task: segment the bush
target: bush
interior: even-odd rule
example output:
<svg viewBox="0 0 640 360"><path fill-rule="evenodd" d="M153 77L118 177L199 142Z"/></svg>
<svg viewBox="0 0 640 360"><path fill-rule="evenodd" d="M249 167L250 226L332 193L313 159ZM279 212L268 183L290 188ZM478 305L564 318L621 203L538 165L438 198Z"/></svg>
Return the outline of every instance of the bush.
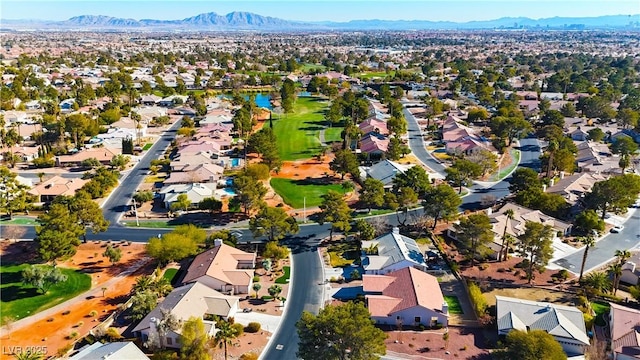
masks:
<svg viewBox="0 0 640 360"><path fill-rule="evenodd" d="M92 310L89 314L90 317L96 317L98 314L99 313L95 310Z"/></svg>
<svg viewBox="0 0 640 360"><path fill-rule="evenodd" d="M84 326L83 325L85 324L83 323L85 322L81 321L75 325L73 326L77 328Z"/></svg>
<svg viewBox="0 0 640 360"><path fill-rule="evenodd" d="M244 332L244 327L242 324L238 323L234 323L233 325L232 323L232 329L233 327L236 331L238 337L240 337Z"/></svg>
<svg viewBox="0 0 640 360"><path fill-rule="evenodd" d="M593 326L595 320L594 316L591 315L586 313L583 313L586 329L591 329Z"/></svg>
<svg viewBox="0 0 640 360"><path fill-rule="evenodd" d="M257 276L257 275L253 277L253 282L256 283L260 282L260 276Z"/></svg>
<svg viewBox="0 0 640 360"><path fill-rule="evenodd" d="M78 336L78 332L74 331L66 337L68 338L66 339L73 339L77 337Z"/></svg>
<svg viewBox="0 0 640 360"><path fill-rule="evenodd" d="M246 332L249 333L257 333L261 328L261 324L257 322L250 322L245 329Z"/></svg>
<svg viewBox="0 0 640 360"><path fill-rule="evenodd" d="M258 354L252 353L244 353L240 358L240 360L257 360L258 358Z"/></svg>
<svg viewBox="0 0 640 360"><path fill-rule="evenodd" d="M269 300L273 300L273 296L267 295L263 295L261 298L261 299L266 301Z"/></svg>
<svg viewBox="0 0 640 360"><path fill-rule="evenodd" d="M56 353L58 357L63 357L70 352L73 348L73 344L70 343L66 345L58 349L58 350Z"/></svg>
<svg viewBox="0 0 640 360"><path fill-rule="evenodd" d="M489 264L481 264L480 266L479 264L479 269L483 271L488 269L489 268Z"/></svg>
<svg viewBox="0 0 640 360"><path fill-rule="evenodd" d="M478 316L479 317L485 314L488 306L486 301L482 294L481 290L478 285L472 282L469 282L468 285L469 296L475 311Z"/></svg>

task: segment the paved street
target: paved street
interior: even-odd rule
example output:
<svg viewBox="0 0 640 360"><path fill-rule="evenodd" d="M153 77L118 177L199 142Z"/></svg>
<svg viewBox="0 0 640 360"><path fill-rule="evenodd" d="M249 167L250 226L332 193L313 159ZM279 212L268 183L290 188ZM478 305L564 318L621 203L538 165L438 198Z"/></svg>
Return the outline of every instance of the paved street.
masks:
<svg viewBox="0 0 640 360"><path fill-rule="evenodd" d="M132 196L138 187L143 181L149 170L151 160L157 159L162 156L170 144L174 140L176 130L180 127L181 121L179 120L164 133L161 136L133 168L124 176L120 180L120 185L114 190L109 198L103 205L103 211L105 218L111 222L111 227L119 227L118 221L123 212L127 210Z"/></svg>
<svg viewBox="0 0 640 360"><path fill-rule="evenodd" d="M629 209L630 215L624 224L624 229L619 233L608 233L591 248L589 250L585 267L585 272L591 271L596 269L613 259L616 250L631 249L636 249L640 248L640 209ZM584 247L574 253L561 259L555 261L554 263L575 273L579 273L584 251Z"/></svg>

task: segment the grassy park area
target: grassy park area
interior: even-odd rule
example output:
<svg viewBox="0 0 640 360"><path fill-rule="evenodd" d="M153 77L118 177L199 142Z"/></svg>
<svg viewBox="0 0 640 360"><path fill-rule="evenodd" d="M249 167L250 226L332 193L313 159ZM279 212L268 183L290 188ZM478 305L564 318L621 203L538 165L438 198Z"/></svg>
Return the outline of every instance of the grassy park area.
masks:
<svg viewBox="0 0 640 360"><path fill-rule="evenodd" d="M327 101L316 98L306 97L297 99L294 106L294 112L291 114L280 115L278 119L274 123L274 131L278 141L278 148L281 159L285 161L290 161L310 158L319 153L321 149L321 144L319 138L319 133L324 127L324 112L328 105ZM339 137L342 128L334 128L328 132L327 141L334 140L336 131Z"/></svg>
<svg viewBox="0 0 640 360"><path fill-rule="evenodd" d="M297 180L281 178L272 178L270 182L272 187L283 199L285 203L296 209L303 208L306 199L306 207L314 207L320 205L322 201L321 196L332 190L343 194L347 191L342 188L341 184L321 184L306 180Z"/></svg>
<svg viewBox="0 0 640 360"><path fill-rule="evenodd" d="M15 320L21 319L61 303L91 288L91 278L87 275L72 269L60 269L63 274L67 276L67 281L52 286L46 294L42 294L34 287L22 284L21 271L30 265L26 264L19 265L0 265L0 304L2 308L2 316L1 323L4 325L7 319L11 318Z"/></svg>

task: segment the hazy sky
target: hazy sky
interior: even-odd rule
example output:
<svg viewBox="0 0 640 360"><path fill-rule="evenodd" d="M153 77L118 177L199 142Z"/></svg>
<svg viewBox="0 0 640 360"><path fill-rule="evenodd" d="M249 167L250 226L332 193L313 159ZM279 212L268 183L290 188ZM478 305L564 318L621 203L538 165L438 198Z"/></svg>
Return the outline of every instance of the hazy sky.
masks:
<svg viewBox="0 0 640 360"><path fill-rule="evenodd" d="M92 1L64 0L35 1L25 0L0 0L0 19L30 19L63 20L79 15L105 15L125 18L180 19L208 12L223 14L234 11L245 11L290 20L313 21L345 21L358 19L413 20L453 21L460 22L475 20L488 20L509 16L514 17L523 16L533 18L552 17L556 16L585 17L605 15L623 15L640 14L640 1L636 0L450 0L403 0L399 1L381 0L359 0L343 1L329 0L247 1L243 0L229 1L204 0L196 1L162 0L114 0Z"/></svg>

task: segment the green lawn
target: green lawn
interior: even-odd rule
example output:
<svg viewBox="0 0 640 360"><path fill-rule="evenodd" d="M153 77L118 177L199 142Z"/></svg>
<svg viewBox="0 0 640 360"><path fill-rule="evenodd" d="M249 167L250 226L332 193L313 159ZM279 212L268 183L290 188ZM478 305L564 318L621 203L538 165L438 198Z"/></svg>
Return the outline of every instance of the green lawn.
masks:
<svg viewBox="0 0 640 360"><path fill-rule="evenodd" d="M294 113L281 115L274 122L274 131L278 141L278 149L281 160L288 161L311 158L319 153L321 149L319 134L320 130L324 128L324 112L328 105L328 102L322 99L310 97L306 97L297 99L294 106ZM339 128L335 128L329 131L329 139L335 139L335 132L342 130Z"/></svg>
<svg viewBox="0 0 640 360"><path fill-rule="evenodd" d="M448 305L449 313L452 314L462 314L464 313L462 309L461 305L457 296L444 296L445 301Z"/></svg>
<svg viewBox="0 0 640 360"><path fill-rule="evenodd" d="M346 191L342 188L341 184L318 184L311 181L303 180L296 180L280 178L272 178L270 183L273 188L283 199L285 203L297 209L303 208L305 204L304 200L306 197L306 207L314 207L320 205L322 201L321 196L332 190L344 194Z"/></svg>
<svg viewBox="0 0 640 360"><path fill-rule="evenodd" d="M283 269L284 274L280 277L275 280L275 283L280 284L287 284L289 283L290 275L290 267L288 266L284 266Z"/></svg>
<svg viewBox="0 0 640 360"><path fill-rule="evenodd" d="M178 273L178 269L174 268L170 268L164 271L163 277L167 279L169 282L173 284L174 279L177 273Z"/></svg>
<svg viewBox="0 0 640 360"><path fill-rule="evenodd" d="M610 305L608 303L604 302L596 301L598 302L591 302L591 307L594 311L596 313L595 320L595 324L599 326L602 326L606 324L603 317L607 315L608 314L610 309Z"/></svg>
<svg viewBox="0 0 640 360"><path fill-rule="evenodd" d="M342 141L341 132L342 134L343 128L344 127L330 127L332 128L327 128L325 131L325 140L327 144L331 143L332 142L337 142Z"/></svg>
<svg viewBox="0 0 640 360"><path fill-rule="evenodd" d="M326 66L325 66L321 64L304 63L301 68L300 70L306 73L308 71L317 69L321 71L326 71Z"/></svg>
<svg viewBox="0 0 640 360"><path fill-rule="evenodd" d="M0 224L3 225L23 225L32 226L39 225L39 224L35 218L27 218L15 217L11 220L0 220Z"/></svg>
<svg viewBox="0 0 640 360"><path fill-rule="evenodd" d="M395 71L390 71L388 74L384 71L376 71L374 72L364 72L356 74L355 77L359 78L363 80L370 80L375 77L380 78L384 78L388 76L393 76L395 73Z"/></svg>
<svg viewBox="0 0 640 360"><path fill-rule="evenodd" d="M153 145L152 143L146 143L143 148L143 151L149 150Z"/></svg>
<svg viewBox="0 0 640 360"><path fill-rule="evenodd" d="M68 278L66 282L52 286L47 293L43 295L35 288L23 285L21 279L21 271L27 267L27 263L20 265L0 265L0 305L2 309L2 318L0 323L4 324L6 316L18 320L59 304L84 292L91 288L91 278L86 274L70 269L60 269Z"/></svg>

